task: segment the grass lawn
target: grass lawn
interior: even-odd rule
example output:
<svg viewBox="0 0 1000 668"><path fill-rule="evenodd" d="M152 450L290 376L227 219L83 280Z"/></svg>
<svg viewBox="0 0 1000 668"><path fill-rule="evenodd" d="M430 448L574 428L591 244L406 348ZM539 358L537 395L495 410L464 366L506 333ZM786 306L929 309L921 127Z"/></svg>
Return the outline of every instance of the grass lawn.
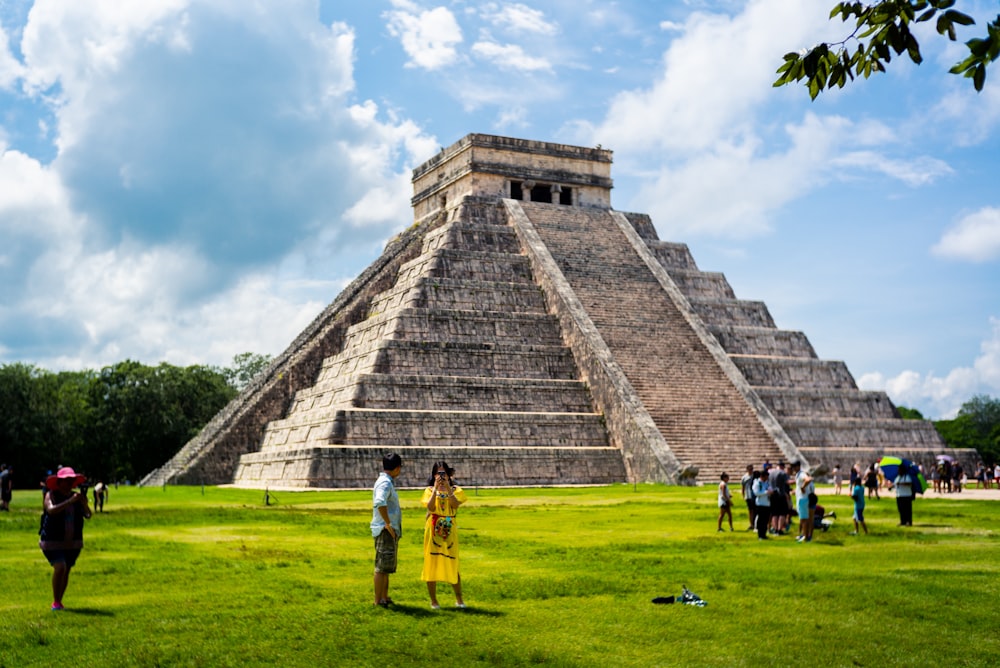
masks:
<svg viewBox="0 0 1000 668"><path fill-rule="evenodd" d="M798 544L789 536L761 543L747 530L745 512L737 512L736 532L716 533L715 488L619 487L472 491L458 521L467 612L453 609L450 586L438 586L442 611L430 611L420 573L423 517L417 491L403 491L404 523L399 572L392 577L390 594L398 603L389 611L371 606L373 546L369 531L370 491L277 493L277 505L264 506L262 492L218 488L112 489L107 510L87 523L85 549L71 578L63 612L51 613L50 568L36 545L41 493L16 491L11 512L0 514L0 666L248 666L519 665L608 666L836 666L997 665L1000 660L1000 503L918 498L912 528L899 528L893 499L868 503L869 536L851 537L850 499L820 488L821 502L840 519L811 544ZM680 594L683 583L709 603L706 607L650 604L654 596Z"/></svg>

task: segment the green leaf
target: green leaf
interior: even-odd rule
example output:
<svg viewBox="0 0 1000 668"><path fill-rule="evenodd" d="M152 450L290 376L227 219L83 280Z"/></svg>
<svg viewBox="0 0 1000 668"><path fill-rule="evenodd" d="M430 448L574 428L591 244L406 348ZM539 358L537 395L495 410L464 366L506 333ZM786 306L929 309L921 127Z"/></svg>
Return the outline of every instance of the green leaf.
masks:
<svg viewBox="0 0 1000 668"><path fill-rule="evenodd" d="M963 13L953 10L948 10L944 16L948 16L953 23L957 23L965 26L974 25L975 23L974 19Z"/></svg>
<svg viewBox="0 0 1000 668"><path fill-rule="evenodd" d="M975 73L973 79L974 86L977 92L981 92L984 85L986 74L986 69L985 64L981 63L975 68Z"/></svg>

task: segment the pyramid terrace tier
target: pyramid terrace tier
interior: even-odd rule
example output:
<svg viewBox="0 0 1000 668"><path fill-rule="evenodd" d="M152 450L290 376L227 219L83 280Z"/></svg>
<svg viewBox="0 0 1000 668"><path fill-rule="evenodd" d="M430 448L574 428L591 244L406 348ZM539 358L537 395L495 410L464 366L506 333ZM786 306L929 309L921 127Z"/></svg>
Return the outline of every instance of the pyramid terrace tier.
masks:
<svg viewBox="0 0 1000 668"><path fill-rule="evenodd" d="M884 454L890 454L898 449L917 450L940 450L942 442L932 423L918 420L843 418L800 418L790 417L782 419L782 425L786 432L800 448L844 447L859 446L881 448Z"/></svg>
<svg viewBox="0 0 1000 668"><path fill-rule="evenodd" d="M429 232L424 239L423 250L427 252L443 248L511 254L521 254L520 243L514 230L508 226L499 224L485 224L478 222L458 220Z"/></svg>
<svg viewBox="0 0 1000 668"><path fill-rule="evenodd" d="M885 392L845 389L774 388L756 388L757 394L779 418L794 417L821 417L875 419L899 419L893 405Z"/></svg>
<svg viewBox="0 0 1000 668"><path fill-rule="evenodd" d="M398 283L391 289L376 297L370 307L370 315L406 308L436 308L475 311L516 311L522 314L546 313L543 295L535 283L442 278L419 277L403 284Z"/></svg>
<svg viewBox="0 0 1000 668"><path fill-rule="evenodd" d="M824 389L857 389L855 381L844 363L840 361L744 355L731 355L730 357L744 375L747 381L754 387L768 387Z"/></svg>
<svg viewBox="0 0 1000 668"><path fill-rule="evenodd" d="M233 481L241 487L260 488L370 488L378 475L383 454L388 451L398 452L402 459L401 473L395 482L399 489L423 489L434 462L443 459L456 469L456 482L471 493L475 486L539 486L607 484L623 482L627 476L620 450L607 447L550 447L530 448L516 447L436 448L396 445L391 447L370 444L362 446L333 446L292 448L242 455Z"/></svg>
<svg viewBox="0 0 1000 668"><path fill-rule="evenodd" d="M511 345L492 343L434 342L384 340L377 343L374 348L355 354L350 351L324 360L317 383L319 385L358 373L373 373L411 375L442 375L575 380L577 371L570 351L566 347L539 345Z"/></svg>
<svg viewBox="0 0 1000 668"><path fill-rule="evenodd" d="M801 358L817 358L815 351L803 332L777 329L772 327L734 326L721 327L717 326L707 326L709 330L729 355L747 355Z"/></svg>
<svg viewBox="0 0 1000 668"><path fill-rule="evenodd" d="M556 317L542 313L516 313L499 311L432 308L412 308L379 314L351 327L345 343L345 349L371 346L384 339L436 342L481 342L485 341L509 344L533 344L555 346L562 346L562 338Z"/></svg>
<svg viewBox="0 0 1000 668"><path fill-rule="evenodd" d="M772 328L776 326L764 302L724 298L712 298L690 297L688 300L693 311L710 327L763 327Z"/></svg>
<svg viewBox="0 0 1000 668"><path fill-rule="evenodd" d="M684 295L690 299L694 298L707 299L736 299L732 288L722 273L697 271L693 270L672 270L667 271Z"/></svg>
<svg viewBox="0 0 1000 668"><path fill-rule="evenodd" d="M382 444L386 447L397 445L432 447L609 447L609 442L602 418L599 414L483 411L339 409L322 415L314 413L295 416L269 423L261 450L302 446Z"/></svg>
<svg viewBox="0 0 1000 668"><path fill-rule="evenodd" d="M499 282L524 283L533 282L527 257L514 254L446 248L439 248L430 253L426 253L402 265L397 275L397 283L405 285L412 281L423 277L465 279Z"/></svg>
<svg viewBox="0 0 1000 668"><path fill-rule="evenodd" d="M364 374L351 379L350 383L330 392L315 388L308 388L298 392L289 415L307 411L326 410L338 407L389 409L414 409L477 410L582 413L592 413L591 399L586 385L580 381L512 378L488 378L430 375L410 375Z"/></svg>

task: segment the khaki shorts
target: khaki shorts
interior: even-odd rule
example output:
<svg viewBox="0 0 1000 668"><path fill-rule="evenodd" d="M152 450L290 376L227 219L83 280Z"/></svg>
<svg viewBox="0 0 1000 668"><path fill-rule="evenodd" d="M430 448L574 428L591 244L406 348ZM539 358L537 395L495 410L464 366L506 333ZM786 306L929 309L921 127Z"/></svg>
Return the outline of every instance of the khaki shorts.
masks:
<svg viewBox="0 0 1000 668"><path fill-rule="evenodd" d="M387 529L383 529L381 533L375 539L375 573L391 574L396 572L397 564L397 554L398 542Z"/></svg>

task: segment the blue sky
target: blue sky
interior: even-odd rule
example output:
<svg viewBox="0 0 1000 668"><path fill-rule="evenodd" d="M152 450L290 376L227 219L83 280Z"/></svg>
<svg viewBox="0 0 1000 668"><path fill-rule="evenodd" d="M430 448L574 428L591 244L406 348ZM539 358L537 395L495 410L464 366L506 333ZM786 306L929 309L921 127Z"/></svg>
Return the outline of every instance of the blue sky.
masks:
<svg viewBox="0 0 1000 668"><path fill-rule="evenodd" d="M471 131L613 149L614 208L651 214L662 239L688 243L701 269L724 272L740 298L766 301L779 327L805 331L821 358L845 360L861 387L885 389L896 403L918 408L931 418L949 417L974 393L1000 394L1000 69L990 75L982 94L946 71L962 50L921 26L925 63L894 62L888 73L811 101L801 87L771 88L782 54L849 32L827 18L832 0L475 2L459 0L237 0L49 1L0 0L0 362L26 361L50 369L94 368L128 358L147 362L227 364L240 351L276 354L379 253L386 240L411 222L409 170ZM959 2L980 26L962 30L960 40L974 36L997 11L996 2Z"/></svg>

